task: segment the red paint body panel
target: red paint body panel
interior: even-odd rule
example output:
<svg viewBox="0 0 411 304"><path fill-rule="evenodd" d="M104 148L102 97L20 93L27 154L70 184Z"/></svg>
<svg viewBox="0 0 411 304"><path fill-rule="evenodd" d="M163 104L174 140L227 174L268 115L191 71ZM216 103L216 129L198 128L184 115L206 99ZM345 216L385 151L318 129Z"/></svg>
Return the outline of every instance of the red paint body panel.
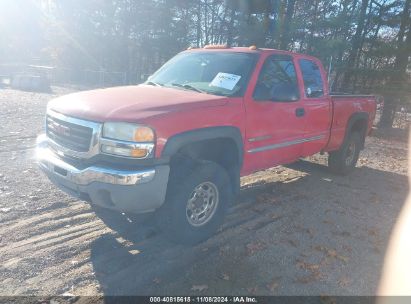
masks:
<svg viewBox="0 0 411 304"><path fill-rule="evenodd" d="M303 157L312 155L322 150L328 143L332 121L332 104L329 95L327 79L325 71L320 61L316 58L305 56L299 56L299 59L308 59L317 64L320 69L324 86L324 94L322 97L314 98L309 98L303 88L301 91L304 109L306 113L305 118L305 132L307 138L323 137L320 139L304 143L302 154ZM303 83L301 70L298 65L297 69L300 79L300 83ZM302 88L303 84L299 86Z"/></svg>
<svg viewBox="0 0 411 304"><path fill-rule="evenodd" d="M289 163L294 161L300 157L302 149L302 145L296 145L254 153L249 153L248 151L266 146L279 144L297 139L304 135L304 120L300 119L295 116L295 110L302 106L302 101L292 102L284 102L260 101L256 102L253 98L253 94L258 78L261 69L266 59L273 54L278 54L278 52L273 50L267 50L262 54L251 79L249 86L244 98L244 102L246 106L246 122L245 155L243 171L247 174L279 164ZM257 142L252 140L258 138Z"/></svg>
<svg viewBox="0 0 411 304"><path fill-rule="evenodd" d="M375 98L370 96L358 97L345 97L341 96L337 97L330 96L333 106L333 120L330 139L329 138L329 143L325 150L326 151L330 151L337 150L341 145L344 139L345 134L347 125L348 122L353 113L363 112L369 114L367 134L371 131L376 112L376 105Z"/></svg>
<svg viewBox="0 0 411 304"><path fill-rule="evenodd" d="M142 122L155 127L157 138L156 153L156 157L160 157L164 147L167 141L170 137L186 131L194 130L204 128L218 126L233 126L239 129L243 138L245 135L245 130L244 121L245 111L242 98L229 98L229 101L224 106L216 107L208 107L184 110L168 115L153 117L149 119L140 121Z"/></svg>
<svg viewBox="0 0 411 304"><path fill-rule="evenodd" d="M113 121L136 122L150 117L167 114L184 110L213 106L221 106L228 102L228 98L224 97L171 88L162 88L146 85L140 85L136 86L120 87L79 92L60 97L50 102L48 107L60 113L76 117L99 122Z"/></svg>
<svg viewBox="0 0 411 304"><path fill-rule="evenodd" d="M376 106L375 97L333 97L329 95L326 73L320 61L314 57L282 51L265 49L251 50L247 48L209 49L195 49L184 52L246 52L259 54L259 58L243 97L224 97L177 89L144 85L113 88L76 93L61 97L50 102L48 108L66 115L99 122L116 121L132 122L148 125L155 130L157 139L155 156L160 157L167 140L174 135L191 130L219 126L233 126L239 129L243 139L244 151L243 167L240 175L246 175L259 170L294 161L301 157L308 156L321 151L330 151L338 149L342 144L350 117L355 113L364 112L369 114L368 127L370 131L375 116ZM254 101L252 96L262 66L268 56L279 53L292 56L296 70L301 99L293 102ZM324 85L324 96L319 98L308 98L305 93L302 74L298 63L300 59L312 60L319 66ZM306 114L302 117L296 117L296 109L304 108ZM270 149L257 151L265 146Z"/></svg>

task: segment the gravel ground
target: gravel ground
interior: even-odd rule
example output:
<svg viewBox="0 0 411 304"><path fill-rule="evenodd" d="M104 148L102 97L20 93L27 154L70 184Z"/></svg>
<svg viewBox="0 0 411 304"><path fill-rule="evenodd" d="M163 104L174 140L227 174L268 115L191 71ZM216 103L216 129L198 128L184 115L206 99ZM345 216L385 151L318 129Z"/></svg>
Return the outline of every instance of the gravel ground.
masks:
<svg viewBox="0 0 411 304"><path fill-rule="evenodd" d="M243 178L241 194L218 234L206 242L194 247L185 247L171 243L147 224L132 225L124 216L111 217L104 211L101 216L107 218L107 225L95 215L88 204L69 197L54 187L37 168L34 158L35 136L41 132L47 101L56 95L68 93L68 89L54 88L54 94L40 94L3 89L0 94L0 295L59 295L65 293L77 295L216 295L375 295L389 235L407 195L407 143L373 137L368 139L357 169L348 178L329 174L325 166L325 156L316 156L285 167L278 167Z"/></svg>

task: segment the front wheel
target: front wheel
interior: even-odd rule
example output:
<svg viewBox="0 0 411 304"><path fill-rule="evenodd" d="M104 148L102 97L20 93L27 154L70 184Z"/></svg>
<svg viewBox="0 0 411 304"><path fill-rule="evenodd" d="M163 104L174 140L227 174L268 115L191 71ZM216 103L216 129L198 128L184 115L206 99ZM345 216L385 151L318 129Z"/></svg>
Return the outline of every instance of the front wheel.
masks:
<svg viewBox="0 0 411 304"><path fill-rule="evenodd" d="M225 169L213 162L207 161L199 161L189 166L181 166L173 169L175 173L171 174L165 203L158 212L158 222L161 229L175 242L186 244L196 244L201 242L212 236L222 223L228 205L232 197L233 193L228 174Z"/></svg>
<svg viewBox="0 0 411 304"><path fill-rule="evenodd" d="M343 144L339 150L329 153L328 164L329 168L335 173L345 175L351 172L355 167L358 160L361 147L361 135L357 132L352 132Z"/></svg>

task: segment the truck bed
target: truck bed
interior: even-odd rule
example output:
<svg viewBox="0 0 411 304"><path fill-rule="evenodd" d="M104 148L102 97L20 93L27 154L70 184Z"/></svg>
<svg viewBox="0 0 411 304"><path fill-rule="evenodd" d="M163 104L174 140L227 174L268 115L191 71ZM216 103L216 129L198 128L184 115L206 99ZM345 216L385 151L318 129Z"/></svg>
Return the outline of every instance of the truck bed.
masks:
<svg viewBox="0 0 411 304"><path fill-rule="evenodd" d="M330 94L332 109L332 117L330 129L330 139L326 149L326 151L331 151L339 149L344 139L349 121L353 114L367 117L368 123L366 133L367 135L371 131L373 122L375 117L376 105L376 96L372 95L358 95L336 92ZM373 113L371 118L368 113Z"/></svg>

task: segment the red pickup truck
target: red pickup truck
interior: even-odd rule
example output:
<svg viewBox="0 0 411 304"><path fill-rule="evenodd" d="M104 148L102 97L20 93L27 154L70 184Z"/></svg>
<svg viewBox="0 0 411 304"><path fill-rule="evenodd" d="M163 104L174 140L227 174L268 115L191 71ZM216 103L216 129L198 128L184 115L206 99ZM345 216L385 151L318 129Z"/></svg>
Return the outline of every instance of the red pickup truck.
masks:
<svg viewBox="0 0 411 304"><path fill-rule="evenodd" d="M345 174L354 168L366 137L371 130L376 110L376 102L374 96L330 95L325 71L320 61L310 56L277 50L239 47L210 46L200 49L190 49L177 55L163 66L142 85L79 92L54 99L48 104L45 133L38 138L37 155L40 166L52 181L65 191L95 205L127 213L144 213L156 211L156 218L165 232L175 240L185 243L198 243L212 235L223 221L224 213L240 189L240 177L277 165L286 164L319 152L329 152L329 168L335 172Z"/></svg>

